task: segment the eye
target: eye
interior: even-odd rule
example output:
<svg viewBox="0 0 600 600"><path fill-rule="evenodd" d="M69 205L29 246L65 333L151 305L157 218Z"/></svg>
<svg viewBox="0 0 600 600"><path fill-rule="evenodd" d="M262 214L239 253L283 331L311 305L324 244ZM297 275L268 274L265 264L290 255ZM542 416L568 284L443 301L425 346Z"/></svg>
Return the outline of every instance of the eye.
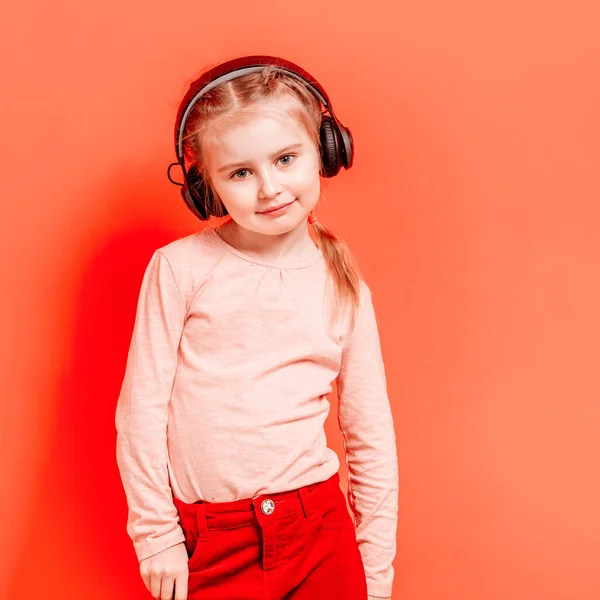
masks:
<svg viewBox="0 0 600 600"><path fill-rule="evenodd" d="M285 158L292 159L292 160L289 160L283 164L283 166L287 166L291 164L292 164L294 158L298 155L296 154L288 154L281 156L278 160L280 161ZM234 179L242 180L246 178L247 177L238 177L237 175L240 173L245 173L249 171L246 169L240 169L232 174L229 178Z"/></svg>
<svg viewBox="0 0 600 600"><path fill-rule="evenodd" d="M235 176L237 175L237 174L246 172L248 170L244 169L240 169L242 170L237 171L231 175L231 178L244 179L245 177L240 178Z"/></svg>
<svg viewBox="0 0 600 600"><path fill-rule="evenodd" d="M281 160L285 158L289 158L291 159L295 157L297 155L293 154L289 154L287 155L281 156L279 160ZM293 160L289 160L291 161L286 162L284 166L290 165L292 161L293 163Z"/></svg>

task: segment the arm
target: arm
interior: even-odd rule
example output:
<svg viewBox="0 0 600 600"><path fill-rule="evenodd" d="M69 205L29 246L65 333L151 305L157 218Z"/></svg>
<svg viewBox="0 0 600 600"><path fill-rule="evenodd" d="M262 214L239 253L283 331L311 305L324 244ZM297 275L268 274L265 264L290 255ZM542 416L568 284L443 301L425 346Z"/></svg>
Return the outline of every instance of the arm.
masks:
<svg viewBox="0 0 600 600"><path fill-rule="evenodd" d="M186 314L184 302L177 287L169 262L160 251L156 251L147 266L140 290L134 327L123 381L116 409L115 420L117 432L116 457L128 504L127 532L132 540L137 557L140 561L184 540L184 536L179 524L177 511L173 503L167 468L167 410L177 364L177 354Z"/></svg>
<svg viewBox="0 0 600 600"><path fill-rule="evenodd" d="M343 344L342 362L337 384L339 399L339 425L344 438L345 456L348 469L348 499L356 519L356 535L365 568L369 598L391 598L394 573L392 562L395 556L398 506L398 470L395 434L392 415L388 397L377 323L370 290L365 283L361 281L361 304L353 330L346 337Z"/></svg>

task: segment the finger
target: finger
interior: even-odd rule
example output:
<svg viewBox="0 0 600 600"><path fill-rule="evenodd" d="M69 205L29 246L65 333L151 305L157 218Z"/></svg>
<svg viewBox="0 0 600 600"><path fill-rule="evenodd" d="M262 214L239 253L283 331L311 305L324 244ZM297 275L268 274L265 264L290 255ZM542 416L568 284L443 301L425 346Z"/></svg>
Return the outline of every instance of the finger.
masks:
<svg viewBox="0 0 600 600"><path fill-rule="evenodd" d="M160 599L161 587L161 582L162 576L156 572L151 575L151 587L150 592L153 598L157 600Z"/></svg>
<svg viewBox="0 0 600 600"><path fill-rule="evenodd" d="M150 574L146 569L145 565L143 565L140 569L140 574L144 583L145 586L148 591L151 592L151 581Z"/></svg>
<svg viewBox="0 0 600 600"><path fill-rule="evenodd" d="M188 582L188 573L178 576L175 581L175 593L174 600L187 600Z"/></svg>
<svg viewBox="0 0 600 600"><path fill-rule="evenodd" d="M161 583L160 600L173 600L174 584L174 577L168 575L164 575L162 579Z"/></svg>

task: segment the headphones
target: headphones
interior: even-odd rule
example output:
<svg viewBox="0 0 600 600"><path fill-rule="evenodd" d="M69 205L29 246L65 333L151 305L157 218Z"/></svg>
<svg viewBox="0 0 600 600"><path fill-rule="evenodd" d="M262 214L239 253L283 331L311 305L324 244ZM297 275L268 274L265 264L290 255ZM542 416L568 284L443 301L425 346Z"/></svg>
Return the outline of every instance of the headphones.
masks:
<svg viewBox="0 0 600 600"><path fill-rule="evenodd" d="M207 71L191 84L182 101L178 110L175 127L175 150L178 161L169 165L167 173L169 179L172 183L181 187L181 193L186 206L201 220L207 220L212 216L224 216L229 213L224 206L219 210L210 188L206 185L195 163L186 171L184 158L183 137L187 120L193 107L201 98L203 94L220 84L253 72L259 71L266 65L272 65L305 84L325 108L322 117L320 131L322 170L320 174L327 178L335 176L342 167L349 169L353 163L354 151L352 133L335 116L331 103L323 87L306 71L294 63L278 57L262 55L253 55L238 58L225 62ZM170 174L171 168L179 164L182 170L184 179L183 184L173 180Z"/></svg>

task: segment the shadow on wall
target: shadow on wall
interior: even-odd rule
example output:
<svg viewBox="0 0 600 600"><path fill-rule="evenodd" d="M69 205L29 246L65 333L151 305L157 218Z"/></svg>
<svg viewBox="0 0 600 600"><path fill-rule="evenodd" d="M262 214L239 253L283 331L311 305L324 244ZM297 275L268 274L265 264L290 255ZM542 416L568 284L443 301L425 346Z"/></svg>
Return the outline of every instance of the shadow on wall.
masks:
<svg viewBox="0 0 600 600"><path fill-rule="evenodd" d="M60 314L71 314L71 338L57 341L53 348L64 355L55 361L63 367L57 390L48 392L56 411L47 422L49 443L40 460L41 467L31 510L15 550L15 564L8 581L7 596L16 600L47 597L99 599L122 598L146 600L148 593L139 574L137 559L126 531L127 505L116 462L115 409L124 373L142 276L154 250L207 225L198 221L189 213L189 222L180 218L188 212L177 190L163 191L164 182L148 180L148 172L160 174L160 168L141 168L136 171L120 169L109 189L97 190L97 199L86 190L88 207L102 201L109 213L107 225L94 223L93 230L78 232L85 242L69 264L54 265L57 279L69 279L76 282L73 297L64 299ZM327 438L340 457L342 482L345 488L345 467L341 453L342 443L337 427L336 386L329 398L332 406L326 423Z"/></svg>

